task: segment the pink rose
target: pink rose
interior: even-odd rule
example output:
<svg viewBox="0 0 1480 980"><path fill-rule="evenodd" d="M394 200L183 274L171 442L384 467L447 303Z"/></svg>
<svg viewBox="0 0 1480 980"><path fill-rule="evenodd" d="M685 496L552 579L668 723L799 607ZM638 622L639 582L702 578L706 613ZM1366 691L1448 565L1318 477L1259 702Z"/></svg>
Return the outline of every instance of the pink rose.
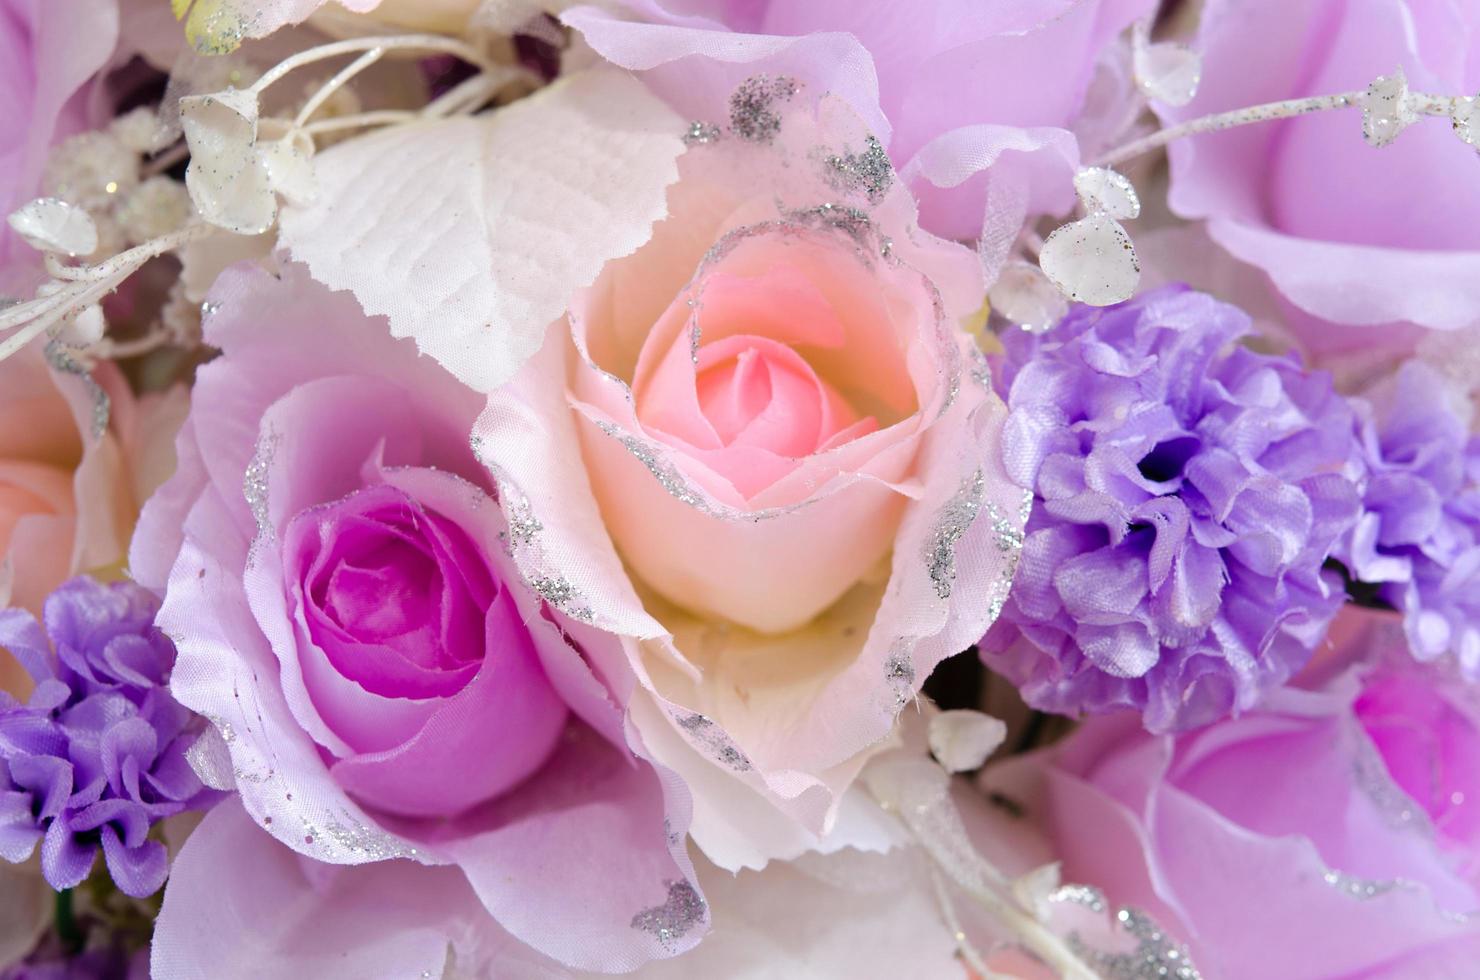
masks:
<svg viewBox="0 0 1480 980"><path fill-rule="evenodd" d="M1416 327L1452 329L1480 324L1480 194L1474 149L1457 138L1448 119L1422 119L1380 150L1364 145L1359 111L1320 113L1181 140L1171 146L1171 207L1185 218L1207 218L1210 236L1237 259L1261 269L1290 304L1291 327L1307 347L1320 354L1411 344ZM1159 108L1166 123L1264 102L1366 89L1374 79L1401 67L1412 90L1463 96L1480 89L1480 63L1472 55L1480 36L1480 12L1472 5L1380 0L1350 4L1339 0L1210 0L1201 16L1202 81L1196 98L1182 109Z"/></svg>
<svg viewBox="0 0 1480 980"><path fill-rule="evenodd" d="M864 145L862 131L838 100L822 98L815 116L786 82L767 77L744 83L756 109L754 140L737 137L694 146L682 158L667 217L634 255L614 262L569 306L570 345L562 329L512 386L494 393L477 431L482 455L513 500L525 500L541 531L515 546L514 558L551 603L624 637L648 696L633 711L648 746L695 788L697 841L722 866L755 865L806 846L835 824L843 792L938 661L972 644L1000 606L1018 549L1024 497L1002 471L996 448L1004 409L982 380L979 352L956 324L983 302L978 263L969 250L933 238L915 227L912 201L886 166L861 177L836 162Z"/></svg>
<svg viewBox="0 0 1480 980"><path fill-rule="evenodd" d="M1318 690L1282 689L1255 712L1175 737L1148 735L1132 717L1091 720L1046 756L1042 818L1050 830L1069 879L1100 884L1115 902L1143 907L1188 945L1205 978L1427 977L1465 974L1480 953L1480 919L1464 918L1480 912L1476 813L1480 808L1480 707L1469 690L1413 668L1411 661L1403 669L1371 663L1343 672Z"/></svg>
<svg viewBox="0 0 1480 980"><path fill-rule="evenodd" d="M816 96L827 91L847 101L880 139L919 200L922 225L948 238L973 238L981 231L989 181L979 171L1002 164L993 174L1020 180L1032 211L1065 211L1073 202L1069 181L1079 153L1069 129L1078 120L1099 56L1132 21L1153 11L1151 0L1036 0L1013 4L986 4L970 0L938 0L920 5L891 0L624 0L625 12L643 23L627 23L589 6L562 14L606 60L644 72L649 83L691 118L723 123L729 117L713 114L712 104L742 79L761 72L793 76L807 83Z"/></svg>
<svg viewBox="0 0 1480 980"><path fill-rule="evenodd" d="M180 440L181 469L146 506L130 559L139 580L165 593L158 624L179 639L172 691L181 702L213 720L226 743L218 746L248 813L282 843L321 863L360 864L399 858L452 867L502 929L557 960L583 969L627 969L696 943L706 920L681 841L688 817L681 789L629 745L623 706L634 683L618 642L541 603L520 578L505 549L527 529L505 520L467 441L482 399L361 311L347 294L333 294L290 265L277 277L245 267L226 272L213 291L205 338L224 353L197 373L192 410ZM215 935L193 929L189 909L158 922L164 944L215 943ZM682 903L685 915L667 931L649 928L648 910ZM253 889L257 880L246 876L223 887Z"/></svg>

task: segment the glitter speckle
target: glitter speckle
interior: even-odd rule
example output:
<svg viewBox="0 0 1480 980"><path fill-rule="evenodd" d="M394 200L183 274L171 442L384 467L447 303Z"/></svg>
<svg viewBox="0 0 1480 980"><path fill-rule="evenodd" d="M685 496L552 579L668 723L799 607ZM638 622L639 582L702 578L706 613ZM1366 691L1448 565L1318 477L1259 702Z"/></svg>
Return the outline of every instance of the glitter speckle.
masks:
<svg viewBox="0 0 1480 980"><path fill-rule="evenodd" d="M59 372L76 376L80 379L88 395L91 407L90 434L95 441L101 438L107 429L111 413L111 398L85 367L63 346L58 341L50 341L45 348L45 354L49 364Z"/></svg>
<svg viewBox="0 0 1480 980"><path fill-rule="evenodd" d="M672 948L673 943L707 920L707 904L694 886L686 881L667 882L668 894L664 904L646 909L636 914L631 921L632 928L652 934L666 948Z"/></svg>
<svg viewBox="0 0 1480 980"><path fill-rule="evenodd" d="M918 675L911 657L911 642L906 639L896 640L884 665L885 680L894 696L896 710L904 707L914 695L914 685Z"/></svg>
<svg viewBox="0 0 1480 980"><path fill-rule="evenodd" d="M675 715L675 722L698 742L705 746L720 763L737 772L749 771L754 767L748 758L732 741L726 733L709 718L699 713L691 713L686 715Z"/></svg>
<svg viewBox="0 0 1480 980"><path fill-rule="evenodd" d="M831 186L840 191L864 195L870 203L876 204L882 201L893 182L894 172L885 148L876 137L868 135L862 152L845 151L841 154L828 155L825 160L827 178Z"/></svg>
<svg viewBox="0 0 1480 980"><path fill-rule="evenodd" d="M759 143L771 143L781 129L781 117L776 108L777 103L789 101L799 90L796 81L790 77L758 75L747 79L736 88L730 97L730 126L735 135L748 141Z"/></svg>
<svg viewBox="0 0 1480 980"><path fill-rule="evenodd" d="M243 493L256 522L259 532L265 530L269 523L268 500L268 473L280 440L276 433L269 431L260 436L253 456L244 473L243 482Z"/></svg>
<svg viewBox="0 0 1480 980"><path fill-rule="evenodd" d="M689 146L713 143L721 137L721 131L719 126L699 120L692 121L683 136L684 143Z"/></svg>
<svg viewBox="0 0 1480 980"><path fill-rule="evenodd" d="M1336 870L1329 870L1322 876L1325 883L1346 895L1357 900L1369 900L1392 890L1397 886L1398 882L1393 880L1375 880L1359 878Z"/></svg>
<svg viewBox="0 0 1480 980"><path fill-rule="evenodd" d="M1187 949L1174 941L1148 916L1134 908L1120 908L1114 919L1124 931L1136 940L1135 948L1128 952L1108 953L1089 947L1076 932L1068 936L1069 948L1105 980L1201 980L1201 974L1193 963ZM1098 900L1092 904L1064 894L1066 889L1057 890L1050 901L1074 901L1098 912L1105 908L1103 898L1095 890L1070 885Z"/></svg>
<svg viewBox="0 0 1480 980"><path fill-rule="evenodd" d="M925 544L925 560L938 599L947 600L951 595L956 574L955 552L957 543L976 519L981 508L984 486L983 473L979 469L965 480L959 490L942 509L931 533Z"/></svg>
<svg viewBox="0 0 1480 980"><path fill-rule="evenodd" d="M577 588L564 575L537 575L526 580L529 587L546 602L571 618L581 622L591 622L594 615Z"/></svg>

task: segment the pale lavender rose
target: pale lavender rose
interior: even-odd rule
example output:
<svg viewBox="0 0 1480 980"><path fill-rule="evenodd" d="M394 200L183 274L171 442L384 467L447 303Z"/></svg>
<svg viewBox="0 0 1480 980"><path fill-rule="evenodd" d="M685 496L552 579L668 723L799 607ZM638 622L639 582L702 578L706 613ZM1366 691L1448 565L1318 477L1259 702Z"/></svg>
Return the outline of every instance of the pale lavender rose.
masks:
<svg viewBox="0 0 1480 980"><path fill-rule="evenodd" d="M1010 181L1030 212L1061 212L1073 204L1070 178L1080 152L1069 130L1079 118L1099 57L1123 29L1155 8L1151 0L1037 0L1014 4L987 4L966 0L901 3L896 0L809 0L803 3L762 0L624 0L617 7L630 21L593 7L580 7L561 15L600 55L617 64L643 72L647 81L690 117L723 125L731 120L710 118L706 108L748 76L763 72L799 79L814 97L827 92L846 100L872 130L919 200L922 226L947 238L974 238L981 230L991 181Z"/></svg>
<svg viewBox="0 0 1480 980"><path fill-rule="evenodd" d="M1447 118L1421 119L1380 150L1364 145L1359 111L1320 113L1181 140L1171 146L1171 207L1183 217L1208 219L1208 232L1231 255L1264 271L1289 303L1289 326L1311 352L1324 355L1399 348L1412 341L1417 327L1452 329L1480 324L1480 181L1476 180L1476 150L1458 139ZM1480 33L1480 10L1473 5L1383 0L1210 0L1202 10L1199 45L1205 62L1197 98L1183 108L1157 107L1167 123L1265 102L1366 89L1373 80L1401 67L1412 90L1451 95L1473 95L1480 87L1480 63L1472 55Z"/></svg>
<svg viewBox="0 0 1480 980"><path fill-rule="evenodd" d="M984 660L1016 681L1034 707L1073 714L1135 708L1153 732L1192 727L1250 707L1301 668L1343 599L1339 581L1322 569L1338 539L1356 520L1359 490L1352 413L1324 375L1306 373L1294 360L1258 354L1235 343L1249 330L1248 316L1205 295L1170 286L1109 309L1078 307L1045 335L1009 332L996 380L1010 403L1002 450L1010 474L1036 491L1024 551L1003 615L981 642Z"/></svg>
<svg viewBox="0 0 1480 980"><path fill-rule="evenodd" d="M211 941L185 944L157 935L152 961L155 976L242 980L310 974L317 980L361 980L366 977L496 978L500 980L593 980L599 974L564 968L517 941L484 913L474 892L455 870L399 861L352 867L312 867L259 829L234 800L215 808L188 840L175 862L161 915L167 920L187 914ZM716 926L706 940L680 957L647 963L628 975L640 980L784 977L837 978L888 977L965 978L954 935L941 916L939 900L918 850L903 847L883 854L844 849L734 874L698 859L695 867ZM643 916L652 929L676 928L698 899L692 891ZM223 879L237 885L229 903L221 900Z"/></svg>
<svg viewBox="0 0 1480 980"><path fill-rule="evenodd" d="M113 0L0 0L0 293L32 285L30 270L39 266L39 256L15 235L3 217L37 194L50 149L57 142L99 121L96 106L89 106L90 81L112 55L119 31L119 14Z"/></svg>
<svg viewBox="0 0 1480 980"><path fill-rule="evenodd" d="M1412 655L1427 662L1451 654L1468 677L1480 676L1480 437L1472 436L1446 381L1436 370L1416 361L1405 364L1394 378L1356 405L1361 415L1361 445L1370 475L1364 493L1363 514L1339 554L1354 579L1376 587L1376 597L1402 613Z"/></svg>
<svg viewBox="0 0 1480 980"><path fill-rule="evenodd" d="M205 338L224 353L198 372L190 415L179 442L180 470L146 506L130 557L135 576L165 592L160 627L178 638L180 656L171 686L180 701L212 719L223 739L202 766L235 785L251 818L289 847L321 863L362 864L400 858L448 868L500 928L559 961L586 969L619 970L681 951L696 942L707 920L682 843L689 806L681 788L630 745L624 706L634 681L618 642L537 599L506 556L510 542L535 532L527 518L496 497L467 440L484 400L360 310L347 294L333 294L290 265L277 278L258 269L229 270L213 291ZM159 922L159 937L172 948L215 941L195 903L174 903ZM659 930L654 916L679 900L682 918ZM256 888L254 876L217 882L227 891Z"/></svg>
<svg viewBox="0 0 1480 980"><path fill-rule="evenodd" d="M1480 953L1480 893L1477 889L1480 717L1472 692L1435 675L1417 673L1410 661L1406 670L1370 665L1342 674L1320 690L1281 689L1255 712L1175 737L1148 735L1131 716L1092 719L1061 746L1010 769L1041 766L1036 817L1050 831L1068 879L1101 885L1112 900L1144 909L1187 945L1205 980L1257 977L1286 980L1357 976L1392 980L1467 975Z"/></svg>

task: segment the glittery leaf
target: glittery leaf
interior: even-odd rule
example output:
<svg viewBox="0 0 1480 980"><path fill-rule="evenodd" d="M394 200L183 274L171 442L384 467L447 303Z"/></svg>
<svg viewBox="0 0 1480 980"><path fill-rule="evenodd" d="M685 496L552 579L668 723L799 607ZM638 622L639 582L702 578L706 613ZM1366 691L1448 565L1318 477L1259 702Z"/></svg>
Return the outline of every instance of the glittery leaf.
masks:
<svg viewBox="0 0 1480 980"><path fill-rule="evenodd" d="M1119 223L1104 213L1096 213L1057 228L1045 242L1040 254L1040 266L1045 275L1070 299L1095 306L1105 306L1124 301L1132 296L1139 279L1139 265L1129 237Z"/></svg>
<svg viewBox="0 0 1480 980"><path fill-rule="evenodd" d="M177 19L185 21L186 39L197 52L209 55L222 55L236 50L244 40L266 36L279 28L304 21L328 0L192 0L171 0L172 11ZM381 0L336 0L339 6L361 13L374 9Z"/></svg>
<svg viewBox="0 0 1480 980"><path fill-rule="evenodd" d="M311 206L283 209L280 240L321 282L353 292L367 312L388 316L394 334L414 337L420 348L470 385L486 392L505 382L541 345L547 326L561 316L576 291L592 282L608 260L632 252L649 238L653 223L666 214L666 189L676 178L685 124L639 82L622 72L592 71L570 77L519 103L485 116L406 126L336 146L315 159L319 196Z"/></svg>
<svg viewBox="0 0 1480 980"><path fill-rule="evenodd" d="M57 198L41 198L25 204L10 215L8 221L12 229L34 248L47 252L58 252L71 256L87 256L98 249L98 230L87 211Z"/></svg>
<svg viewBox="0 0 1480 980"><path fill-rule="evenodd" d="M1136 218L1140 212L1139 198L1131 182L1123 175L1104 167L1087 167L1075 172L1074 183L1076 193L1087 210L1091 212L1099 211L1115 219L1124 220Z"/></svg>
<svg viewBox="0 0 1480 980"><path fill-rule="evenodd" d="M990 292L991 308L1010 321L1030 332L1046 331L1068 311L1068 304L1064 296L1036 265L1022 261L1007 263Z"/></svg>
<svg viewBox="0 0 1480 980"><path fill-rule="evenodd" d="M1137 85L1146 97L1173 106L1187 105L1195 95L1201 79L1202 66L1200 54L1181 44L1170 42L1160 42L1136 48L1134 55L1134 72Z"/></svg>

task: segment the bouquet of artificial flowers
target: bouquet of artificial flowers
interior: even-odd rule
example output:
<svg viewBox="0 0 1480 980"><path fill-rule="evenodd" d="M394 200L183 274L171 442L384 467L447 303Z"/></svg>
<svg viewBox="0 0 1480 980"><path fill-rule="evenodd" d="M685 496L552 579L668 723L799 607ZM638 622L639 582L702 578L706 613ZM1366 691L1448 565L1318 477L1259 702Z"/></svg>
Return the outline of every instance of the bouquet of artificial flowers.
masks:
<svg viewBox="0 0 1480 980"><path fill-rule="evenodd" d="M0 507L0 978L25 978L827 978L1308 979L1480 977L1480 6L1454 0L0 0Z"/></svg>

